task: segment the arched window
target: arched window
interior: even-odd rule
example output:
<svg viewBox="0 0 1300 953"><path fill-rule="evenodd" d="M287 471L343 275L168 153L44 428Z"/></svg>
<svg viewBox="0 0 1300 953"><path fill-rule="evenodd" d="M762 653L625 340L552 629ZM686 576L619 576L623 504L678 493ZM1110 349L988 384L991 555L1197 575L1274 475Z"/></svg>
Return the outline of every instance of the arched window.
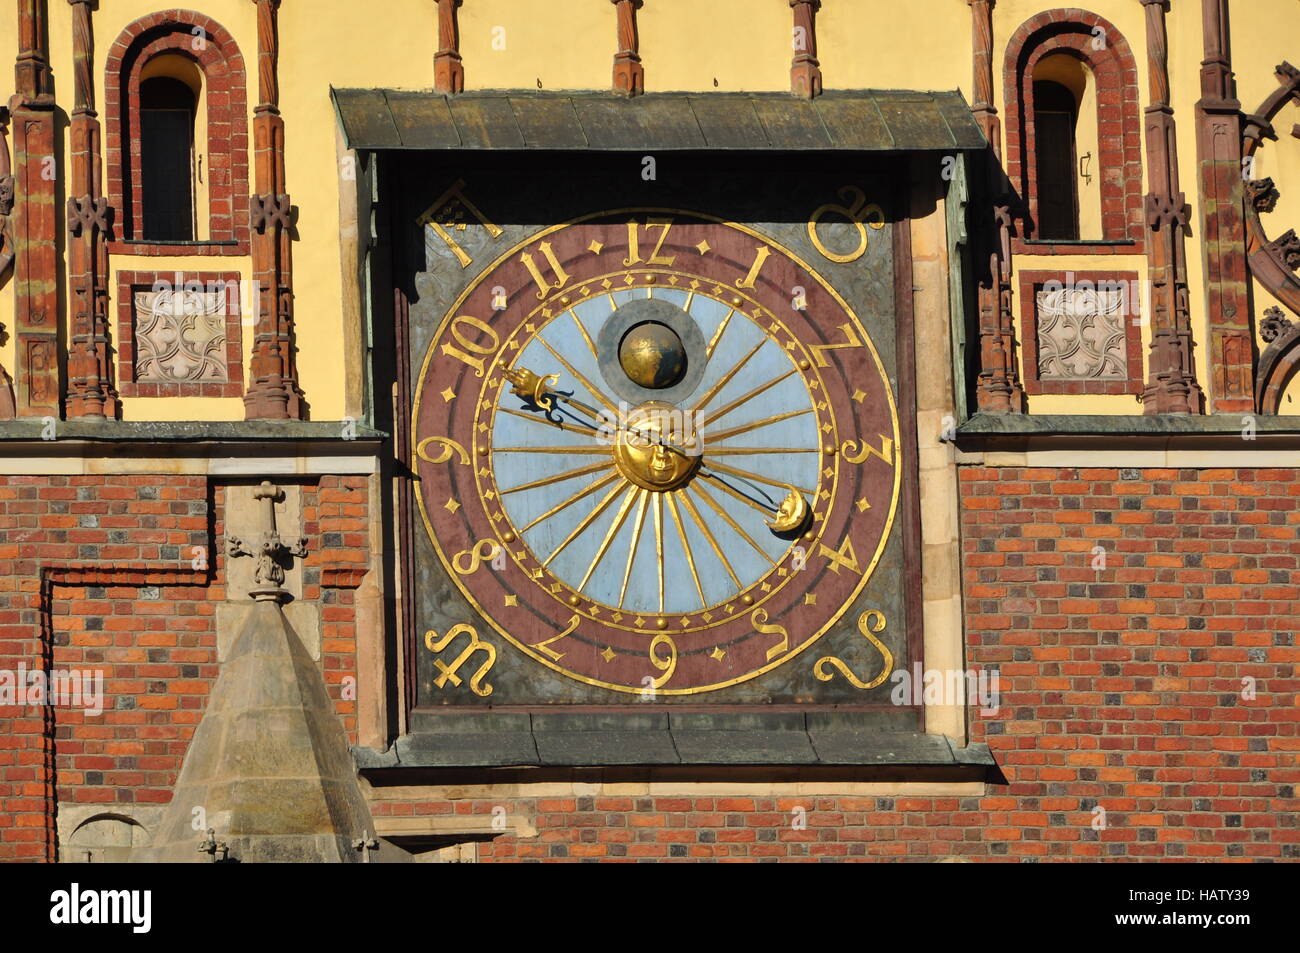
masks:
<svg viewBox="0 0 1300 953"><path fill-rule="evenodd" d="M1111 24L1094 14L1076 9L1047 11L1026 22L1014 33L1005 56L1007 174L1022 203L1022 220L1012 248L1016 253L1053 254L1104 252L1141 253L1144 236L1140 119L1136 63L1126 40Z"/></svg>
<svg viewBox="0 0 1300 953"><path fill-rule="evenodd" d="M143 238L148 241L193 241L196 234L194 216L195 166L194 131L196 116L196 97L192 88L178 80L163 75L143 80L140 91L141 175L143 218Z"/></svg>
<svg viewBox="0 0 1300 953"><path fill-rule="evenodd" d="M128 26L110 49L105 72L107 191L120 216L118 234L109 251L133 254L177 254L174 243L187 243L183 254L238 255L248 254L248 143L246 81L243 57L227 31L209 18L191 11L171 10L148 15Z"/></svg>

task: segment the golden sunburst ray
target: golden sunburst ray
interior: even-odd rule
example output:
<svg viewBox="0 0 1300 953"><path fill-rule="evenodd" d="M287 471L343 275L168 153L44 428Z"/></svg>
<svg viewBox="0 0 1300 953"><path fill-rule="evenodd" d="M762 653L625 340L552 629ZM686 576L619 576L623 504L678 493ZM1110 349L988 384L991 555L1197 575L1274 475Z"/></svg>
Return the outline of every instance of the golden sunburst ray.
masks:
<svg viewBox="0 0 1300 953"><path fill-rule="evenodd" d="M617 608L622 608L624 601L642 530L646 510L650 495L650 490L642 489L639 497L625 569L618 600Z"/></svg>
<svg viewBox="0 0 1300 953"><path fill-rule="evenodd" d="M776 511L774 507L765 506L750 498L723 481L713 474L701 474L701 478L709 481L713 485L717 487L770 519Z"/></svg>
<svg viewBox="0 0 1300 953"><path fill-rule="evenodd" d="M692 490L715 512L726 522L728 526L750 545L762 558L773 566L777 565L777 561L750 536L739 524L704 488L702 484L693 484L687 488Z"/></svg>
<svg viewBox="0 0 1300 953"><path fill-rule="evenodd" d="M656 492L654 517L655 527L655 540L657 563L659 602L659 613L664 611L665 594L664 577L663 494Z"/></svg>
<svg viewBox="0 0 1300 953"><path fill-rule="evenodd" d="M708 603L704 595L702 587L688 538L675 501L674 494L665 492L669 510L677 529L692 577L701 601L701 608L707 607Z"/></svg>
<svg viewBox="0 0 1300 953"><path fill-rule="evenodd" d="M598 479L551 509L537 517L519 530L520 534L558 513L608 484L619 477L618 472L612 472Z"/></svg>
<svg viewBox="0 0 1300 953"><path fill-rule="evenodd" d="M564 540L549 556L542 560L542 567L550 566L551 560L564 551L564 547L577 539L601 515L628 484L628 480L619 480L608 492L588 515L584 516L582 520Z"/></svg>
<svg viewBox="0 0 1300 953"><path fill-rule="evenodd" d="M792 485L787 482L762 475L757 473L714 461L707 464L711 469L747 479L767 485L788 490ZM793 487L808 496L814 495L815 491L800 487Z"/></svg>
<svg viewBox="0 0 1300 953"><path fill-rule="evenodd" d="M504 407L498 407L500 412L542 425L551 427L566 432L571 432L598 438L602 435L595 428L567 421L558 421L532 413L532 414Z"/></svg>
<svg viewBox="0 0 1300 953"><path fill-rule="evenodd" d="M495 454L508 453L577 454L586 455L604 455L609 458L611 452L608 446L575 445L571 446L516 447L494 447L491 452Z"/></svg>
<svg viewBox="0 0 1300 953"><path fill-rule="evenodd" d="M706 346L706 359L711 359L729 323L731 318L735 313L734 309L729 309L727 314L720 323L713 336Z"/></svg>
<svg viewBox="0 0 1300 953"><path fill-rule="evenodd" d="M611 464L607 462L601 462L562 472L553 476L543 478L510 488L499 490L502 496L538 488L581 476L611 469Z"/></svg>
<svg viewBox="0 0 1300 953"><path fill-rule="evenodd" d="M704 434L706 443L715 443L777 423L800 416L813 413L813 408L809 407L802 410L787 412L775 415L747 424L738 426L713 434Z"/></svg>
<svg viewBox="0 0 1300 953"><path fill-rule="evenodd" d="M607 409L616 413L618 412L618 408L602 391L597 388L550 344L545 338L539 334L534 338L539 341L572 376L577 379L590 394Z"/></svg>
<svg viewBox="0 0 1300 953"><path fill-rule="evenodd" d="M725 554L708 526L700 515L692 500L685 490L674 491L675 495L680 496L681 502L705 537L739 592L743 586L727 559Z"/></svg>
<svg viewBox="0 0 1300 953"><path fill-rule="evenodd" d="M710 415L702 422L701 427L708 427L724 416L797 373L797 368L791 368L790 370L772 379L730 402Z"/></svg>
<svg viewBox="0 0 1300 953"><path fill-rule="evenodd" d="M692 412L698 412L712 400L749 361L764 345L768 343L768 338L764 337L748 352L701 397L699 401L691 408Z"/></svg>
<svg viewBox="0 0 1300 953"><path fill-rule="evenodd" d="M580 593L584 589L624 522L632 504L642 490L632 484L614 519L601 542L582 580L576 588Z"/></svg>
<svg viewBox="0 0 1300 953"><path fill-rule="evenodd" d="M578 316L575 309L571 308L567 311L592 354L593 358L599 359L597 348L584 325Z"/></svg>
<svg viewBox="0 0 1300 953"><path fill-rule="evenodd" d="M713 447L707 450L707 456L712 457L722 455L759 455L782 454L813 453L820 453L821 449L816 447L810 448L803 448L781 447L777 448L763 447Z"/></svg>

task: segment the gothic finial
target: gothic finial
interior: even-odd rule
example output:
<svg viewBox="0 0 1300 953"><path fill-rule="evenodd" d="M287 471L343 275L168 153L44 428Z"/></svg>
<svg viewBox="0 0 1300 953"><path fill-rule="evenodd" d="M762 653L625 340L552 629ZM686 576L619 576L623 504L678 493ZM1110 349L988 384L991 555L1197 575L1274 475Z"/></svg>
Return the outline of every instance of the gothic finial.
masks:
<svg viewBox="0 0 1300 953"><path fill-rule="evenodd" d="M231 535L227 537L228 556L253 556L256 560L254 575L255 588L249 590L253 600L287 602L291 596L283 587L286 569L292 565L292 558L306 556L307 537L300 537L290 544L283 541L276 528L274 506L285 499L284 491L264 480L253 494L254 500L265 503L263 510L262 530L255 540Z"/></svg>

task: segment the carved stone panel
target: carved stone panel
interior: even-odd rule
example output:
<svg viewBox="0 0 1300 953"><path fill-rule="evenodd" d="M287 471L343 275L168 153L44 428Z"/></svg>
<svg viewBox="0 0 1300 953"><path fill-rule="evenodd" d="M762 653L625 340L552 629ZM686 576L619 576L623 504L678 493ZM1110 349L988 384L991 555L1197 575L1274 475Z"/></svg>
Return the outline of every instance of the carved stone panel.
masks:
<svg viewBox="0 0 1300 953"><path fill-rule="evenodd" d="M137 382L192 383L207 381L225 381L228 377L225 344L225 319L226 303L224 290L176 290L141 291L135 294L135 377Z"/></svg>
<svg viewBox="0 0 1300 953"><path fill-rule="evenodd" d="M186 273L120 272L118 276L119 324L119 376L123 397L239 396L243 389L241 318L242 281L239 273Z"/></svg>
<svg viewBox="0 0 1300 953"><path fill-rule="evenodd" d="M1124 316L1124 293L1123 289L1087 287L1068 288L1040 289L1036 294L1038 358L1038 377L1043 380L1123 380L1127 377Z"/></svg>
<svg viewBox="0 0 1300 953"><path fill-rule="evenodd" d="M1140 394L1143 377L1141 350L1142 299L1141 286L1136 273L1022 272L1019 277L1022 314L1023 377L1027 394Z"/></svg>

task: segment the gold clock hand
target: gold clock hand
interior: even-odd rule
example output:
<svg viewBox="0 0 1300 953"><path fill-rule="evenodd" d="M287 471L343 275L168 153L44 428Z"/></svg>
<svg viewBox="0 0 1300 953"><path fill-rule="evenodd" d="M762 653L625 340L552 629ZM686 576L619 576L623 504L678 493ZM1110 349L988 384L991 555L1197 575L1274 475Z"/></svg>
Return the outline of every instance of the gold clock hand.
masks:
<svg viewBox="0 0 1300 953"><path fill-rule="evenodd" d="M805 524L810 514L810 507L802 492L793 486L764 478L759 475L717 462L713 468L702 463L699 469L700 475L714 480L731 492L761 507L774 516L768 524L772 531L779 533L794 531ZM558 384L559 374L539 375L526 368L511 368L504 371L514 393L544 411L556 410L561 402L583 413L597 426L607 426L599 411L582 402L548 388L547 383ZM683 457L692 456L685 449L667 441L658 433L615 422L615 429L641 437ZM750 485L766 502L757 500L731 487L718 471L728 474ZM786 496L777 505L752 479L788 490ZM721 416L752 394L712 415ZM689 499L683 496L683 502L694 517Z"/></svg>
<svg viewBox="0 0 1300 953"><path fill-rule="evenodd" d="M555 374L541 376L525 368L510 368L505 371L505 375L510 382L514 393L544 411L556 409L556 403L560 402L572 407L586 415L595 427L609 426L608 419L602 419L601 412L583 402L548 388L546 382L558 383L559 375ZM687 450L663 439L662 435L650 430L645 430L614 421L614 428L643 438L683 457L692 456Z"/></svg>

